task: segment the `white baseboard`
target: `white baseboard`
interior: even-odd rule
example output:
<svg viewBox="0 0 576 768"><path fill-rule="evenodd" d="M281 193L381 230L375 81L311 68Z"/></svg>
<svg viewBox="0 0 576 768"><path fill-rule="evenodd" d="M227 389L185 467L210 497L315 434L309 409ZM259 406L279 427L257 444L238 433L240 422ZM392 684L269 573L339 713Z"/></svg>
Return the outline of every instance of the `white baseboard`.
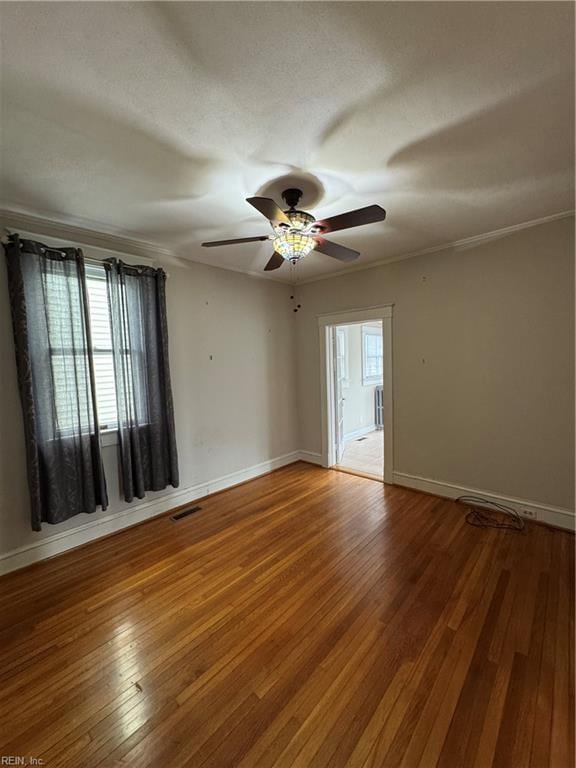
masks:
<svg viewBox="0 0 576 768"><path fill-rule="evenodd" d="M4 574L58 554L144 521L166 512L175 507L192 502L203 497L266 473L299 460L300 452L293 452L185 489L178 489L160 497L105 516L22 547L0 556L0 574Z"/></svg>
<svg viewBox="0 0 576 768"><path fill-rule="evenodd" d="M173 508L196 500L299 460L322 466L322 454L309 451L295 451L290 453L185 489L179 489L156 498L62 532L4 554L0 556L0 574L12 571L129 527L166 512ZM575 530L575 514L568 509L510 497L482 490L439 481L394 471L393 478L395 484L449 498L456 498L462 495L476 495L513 507L520 515L568 530Z"/></svg>
<svg viewBox="0 0 576 768"><path fill-rule="evenodd" d="M377 425L373 424L368 426L360 428L344 435L344 442L357 439L372 432L376 431L376 426Z"/></svg>
<svg viewBox="0 0 576 768"><path fill-rule="evenodd" d="M487 500L510 506L524 517L542 522L556 527L574 531L576 519L574 512L566 508L551 506L532 501L520 499L482 490L439 481L395 471L393 475L394 483L403 486L440 496L453 499L463 495L481 496Z"/></svg>
<svg viewBox="0 0 576 768"><path fill-rule="evenodd" d="M299 460L306 462L315 464L323 466L323 462L321 454L315 452L305 451L299 451L298 456Z"/></svg>

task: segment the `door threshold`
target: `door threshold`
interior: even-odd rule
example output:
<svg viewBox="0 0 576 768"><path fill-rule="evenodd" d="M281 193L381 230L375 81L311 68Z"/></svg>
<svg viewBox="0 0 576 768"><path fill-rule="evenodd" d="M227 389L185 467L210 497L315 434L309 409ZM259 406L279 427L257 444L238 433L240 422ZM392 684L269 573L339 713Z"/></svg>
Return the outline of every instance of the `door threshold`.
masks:
<svg viewBox="0 0 576 768"><path fill-rule="evenodd" d="M383 483L384 481L383 476L350 468L339 465L334 465L329 468L341 472L366 478L367 479L375 480Z"/></svg>

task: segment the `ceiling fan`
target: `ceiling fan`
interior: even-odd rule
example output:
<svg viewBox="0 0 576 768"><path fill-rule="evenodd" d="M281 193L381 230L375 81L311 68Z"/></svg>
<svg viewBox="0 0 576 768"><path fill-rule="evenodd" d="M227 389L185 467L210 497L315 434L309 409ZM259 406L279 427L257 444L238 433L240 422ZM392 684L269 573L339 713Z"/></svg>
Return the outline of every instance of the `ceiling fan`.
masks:
<svg viewBox="0 0 576 768"><path fill-rule="evenodd" d="M294 264L314 249L343 262L349 262L359 258L359 252L325 239L324 234L384 220L387 212L378 205L372 205L317 221L310 213L295 209L303 193L298 189L293 188L283 191L282 196L289 209L283 212L272 199L264 197L251 197L246 200L270 221L274 234L201 243L206 247L211 247L269 240L273 241L274 253L263 270L270 271L279 268L286 261Z"/></svg>

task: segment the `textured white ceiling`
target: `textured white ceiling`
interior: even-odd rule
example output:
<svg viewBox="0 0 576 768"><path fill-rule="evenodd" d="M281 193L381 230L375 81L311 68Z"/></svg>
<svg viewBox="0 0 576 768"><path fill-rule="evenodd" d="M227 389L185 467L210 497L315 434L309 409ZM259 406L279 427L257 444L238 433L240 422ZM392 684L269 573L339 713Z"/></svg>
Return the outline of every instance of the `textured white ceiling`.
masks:
<svg viewBox="0 0 576 768"><path fill-rule="evenodd" d="M377 202L388 210L387 221L332 235L332 239L362 251L361 264L383 260L574 208L573 4L561 2L391 2L249 2L103 3L2 3L2 206L161 244L185 258L247 271L260 270L271 253L269 243L201 249L201 240L267 234L268 225L244 200L283 175L312 174L324 188L312 210L318 218ZM341 263L314 252L297 268L301 280L343 269ZM272 276L289 277L287 267Z"/></svg>

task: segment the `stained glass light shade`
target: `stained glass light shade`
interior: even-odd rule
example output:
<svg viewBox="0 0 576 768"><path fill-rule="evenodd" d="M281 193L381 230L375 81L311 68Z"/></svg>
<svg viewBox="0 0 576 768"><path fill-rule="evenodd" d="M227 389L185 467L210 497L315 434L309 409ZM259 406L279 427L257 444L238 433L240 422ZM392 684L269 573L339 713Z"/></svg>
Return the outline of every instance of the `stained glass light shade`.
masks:
<svg viewBox="0 0 576 768"><path fill-rule="evenodd" d="M294 263L308 254L315 247L315 241L311 236L300 233L289 233L278 236L273 240L274 250L278 253L286 260Z"/></svg>
<svg viewBox="0 0 576 768"><path fill-rule="evenodd" d="M294 210L284 211L290 221L290 225L285 221L276 223L273 227L277 234L280 235L287 231L301 231L307 228L314 223L315 219L312 215L304 211Z"/></svg>
<svg viewBox="0 0 576 768"><path fill-rule="evenodd" d="M286 212L286 213L291 223L293 229L302 230L306 228L315 221L315 218L310 214L304 211L294 210L290 210Z"/></svg>

